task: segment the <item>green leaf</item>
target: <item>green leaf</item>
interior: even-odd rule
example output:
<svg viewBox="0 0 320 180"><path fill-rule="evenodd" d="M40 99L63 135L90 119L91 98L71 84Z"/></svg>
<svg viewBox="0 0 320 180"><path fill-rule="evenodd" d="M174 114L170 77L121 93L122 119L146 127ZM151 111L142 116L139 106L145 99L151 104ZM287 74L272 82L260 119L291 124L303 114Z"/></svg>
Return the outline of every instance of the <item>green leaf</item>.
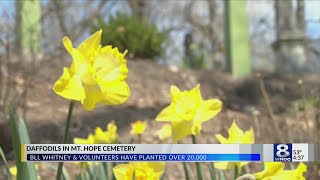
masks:
<svg viewBox="0 0 320 180"><path fill-rule="evenodd" d="M113 180L115 179L115 177L113 173L113 171L114 163L112 162L106 162L107 171L108 173L107 172L108 176L108 179Z"/></svg>
<svg viewBox="0 0 320 180"><path fill-rule="evenodd" d="M26 172L27 167L21 162L21 146L19 134L16 124L14 116L14 112L12 108L13 107L9 107L9 122L10 134L11 134L14 151L14 154L16 159L17 175L17 179L20 179L25 178L23 179L29 180L30 178L28 172L27 170Z"/></svg>
<svg viewBox="0 0 320 180"><path fill-rule="evenodd" d="M11 180L12 179L10 173L9 166L8 166L6 158L4 153L0 145L0 154L4 162L8 175L8 180Z"/></svg>
<svg viewBox="0 0 320 180"><path fill-rule="evenodd" d="M19 124L18 128L20 137L20 140L21 144L28 144L32 143L30 141L29 135L26 124L25 123L24 119L20 118L19 119ZM23 166L26 166L30 179L37 179L37 174L35 166L35 163L31 162L24 162L26 163L21 163L25 165Z"/></svg>
<svg viewBox="0 0 320 180"><path fill-rule="evenodd" d="M233 179L236 180L237 179L239 175L237 166L234 166L233 171Z"/></svg>
<svg viewBox="0 0 320 180"><path fill-rule="evenodd" d="M226 180L226 179L225 175L223 171L219 170L220 175L219 173L220 176L220 180Z"/></svg>
<svg viewBox="0 0 320 180"><path fill-rule="evenodd" d="M68 172L63 166L63 171L62 169L63 176L65 180L70 180L70 177Z"/></svg>
<svg viewBox="0 0 320 180"><path fill-rule="evenodd" d="M103 166L103 162L99 162L98 169L99 167L99 179L104 180L108 179L106 174L106 170L104 164Z"/></svg>
<svg viewBox="0 0 320 180"><path fill-rule="evenodd" d="M185 175L185 179L188 180L192 179L190 177L189 171L190 172L188 169L187 165L184 161L183 164L183 166Z"/></svg>
<svg viewBox="0 0 320 180"><path fill-rule="evenodd" d="M62 170L63 176L65 180L70 180L70 177L67 170L63 167ZM57 170L57 166L51 165L53 164L44 163L43 166L44 166L51 169L56 170Z"/></svg>
<svg viewBox="0 0 320 180"><path fill-rule="evenodd" d="M93 165L88 165L90 166L86 168L87 172L88 172L89 178L91 180L92 179L96 179L96 175L94 165L92 164Z"/></svg>
<svg viewBox="0 0 320 180"><path fill-rule="evenodd" d="M203 180L204 178L203 168L201 163L200 162L196 162L197 175L199 180ZM194 135L192 135L192 140L193 144L197 144L196 136Z"/></svg>
<svg viewBox="0 0 320 180"><path fill-rule="evenodd" d="M210 162L208 163L210 174L211 180L216 180L215 170L213 165L214 164Z"/></svg>

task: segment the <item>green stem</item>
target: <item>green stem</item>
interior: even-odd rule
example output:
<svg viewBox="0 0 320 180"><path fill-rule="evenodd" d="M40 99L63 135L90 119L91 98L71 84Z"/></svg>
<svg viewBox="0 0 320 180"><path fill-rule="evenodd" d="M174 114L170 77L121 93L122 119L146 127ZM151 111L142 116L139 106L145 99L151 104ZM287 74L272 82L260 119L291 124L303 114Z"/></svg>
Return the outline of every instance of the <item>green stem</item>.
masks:
<svg viewBox="0 0 320 180"><path fill-rule="evenodd" d="M185 179L188 180L190 180L191 179L189 173L187 165L187 163L183 162L183 166L185 175ZM177 143L177 144L181 144L178 140Z"/></svg>
<svg viewBox="0 0 320 180"><path fill-rule="evenodd" d="M234 169L233 175L233 179L236 180L238 178L238 174L239 175L237 166L235 164L233 171Z"/></svg>
<svg viewBox="0 0 320 180"><path fill-rule="evenodd" d="M209 165L209 169L211 178L211 180L216 180L216 176L214 166L212 162L209 162L208 165Z"/></svg>
<svg viewBox="0 0 320 180"><path fill-rule="evenodd" d="M103 164L104 169L106 173L106 176L109 180L109 173L110 175L107 162L102 162Z"/></svg>
<svg viewBox="0 0 320 180"><path fill-rule="evenodd" d="M187 166L188 165L184 162L183 161L183 166L185 174L185 178L186 180L190 180L191 179L189 173Z"/></svg>
<svg viewBox="0 0 320 180"><path fill-rule="evenodd" d="M115 178L113 171L114 163L115 162L107 162L108 166L106 167L108 167L108 171L109 171L108 177L110 180L114 180Z"/></svg>
<svg viewBox="0 0 320 180"><path fill-rule="evenodd" d="M68 116L67 115L67 120L65 128L65 131L62 144L66 144L68 142L69 134L69 129L71 122L71 120L73 109L75 102L73 101L71 101L69 105ZM63 162L59 162L57 173L56 180L61 180L63 167Z"/></svg>
<svg viewBox="0 0 320 180"><path fill-rule="evenodd" d="M196 162L197 173L198 175L198 180L203 180L204 178L202 164L200 162ZM196 137L195 135L192 135L192 140L193 144L197 144Z"/></svg>

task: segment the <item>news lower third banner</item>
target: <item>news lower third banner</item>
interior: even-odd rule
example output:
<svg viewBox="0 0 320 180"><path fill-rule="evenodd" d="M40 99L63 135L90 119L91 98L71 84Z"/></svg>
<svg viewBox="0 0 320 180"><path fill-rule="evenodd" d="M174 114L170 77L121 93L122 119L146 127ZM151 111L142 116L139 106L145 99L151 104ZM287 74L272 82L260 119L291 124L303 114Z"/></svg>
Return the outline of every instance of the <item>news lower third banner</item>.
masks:
<svg viewBox="0 0 320 180"><path fill-rule="evenodd" d="M123 162L144 161L157 162L155 161L168 162L221 162L225 161L236 162L273 162L277 161L300 162L320 161L320 145L316 144L82 144L84 145L76 144L21 144L21 162L87 162L91 161L112 162Z"/></svg>

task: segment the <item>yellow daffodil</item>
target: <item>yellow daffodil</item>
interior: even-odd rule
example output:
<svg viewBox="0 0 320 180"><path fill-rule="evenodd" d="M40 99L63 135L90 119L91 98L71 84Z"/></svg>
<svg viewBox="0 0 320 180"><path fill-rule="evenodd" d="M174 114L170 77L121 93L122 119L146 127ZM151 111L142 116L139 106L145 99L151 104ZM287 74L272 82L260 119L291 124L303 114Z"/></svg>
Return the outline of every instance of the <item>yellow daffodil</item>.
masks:
<svg viewBox="0 0 320 180"><path fill-rule="evenodd" d="M16 177L17 175L17 166L16 165L14 166L9 169L9 170L12 176Z"/></svg>
<svg viewBox="0 0 320 180"><path fill-rule="evenodd" d="M165 163L163 162L130 162L132 163L124 164L120 164L113 168L114 176L115 174L116 179L125 180L132 180L134 175L134 180L159 180L164 171L165 167Z"/></svg>
<svg viewBox="0 0 320 180"><path fill-rule="evenodd" d="M164 125L163 125L161 129L156 132L157 135L161 141L163 141L171 137L172 135L172 129L170 124L166 124Z"/></svg>
<svg viewBox="0 0 320 180"><path fill-rule="evenodd" d="M103 131L100 127L97 127L95 131L94 138L95 144L112 144L117 142L118 138L117 127L114 121L113 121L107 125L107 131Z"/></svg>
<svg viewBox="0 0 320 180"><path fill-rule="evenodd" d="M90 133L86 139L80 138L74 138L73 142L75 143L73 144L94 144L94 136Z"/></svg>
<svg viewBox="0 0 320 180"><path fill-rule="evenodd" d="M118 165L113 168L113 172L116 179L121 180L131 180L133 179L134 169L131 165L132 164L120 164Z"/></svg>
<svg viewBox="0 0 320 180"><path fill-rule="evenodd" d="M284 180L288 179L293 180L305 180L304 176L303 178L303 173L307 171L307 167L304 163L300 163L297 168L298 169L292 170L284 170L285 165L283 163L279 162L265 162L264 165L265 166L263 171L254 174L257 180Z"/></svg>
<svg viewBox="0 0 320 180"><path fill-rule="evenodd" d="M138 120L138 121L135 122L131 124L131 128L132 128L130 132L130 134L134 134L136 135L143 134L145 130L147 127L147 122Z"/></svg>
<svg viewBox="0 0 320 180"><path fill-rule="evenodd" d="M126 80L128 71L124 57L125 54L120 53L117 48L113 48L110 46L105 46L103 48L100 44L102 30L99 30L79 45L78 48L73 48L73 44L69 38L65 37L62 40L65 47L71 55L73 60L70 68L65 67L62 76L56 82L53 89L54 89L55 93L67 99L80 101L86 110L91 110L95 108L96 104L100 103L108 105L116 105L124 103L127 99L130 93L128 85L125 81Z"/></svg>
<svg viewBox="0 0 320 180"><path fill-rule="evenodd" d="M10 173L13 177L15 180L17 176L17 166L16 165L10 168L9 169ZM35 167L38 172L39 166L38 164L37 164L35 164ZM38 180L39 180L42 178L39 176L37 176Z"/></svg>
<svg viewBox="0 0 320 180"><path fill-rule="evenodd" d="M170 105L166 107L160 112L156 118L157 121L167 121L171 122L173 139L176 141L181 139L189 135L196 135L200 134L202 123L209 120L221 111L222 106L222 102L220 100L216 99L203 100L201 94L200 89L200 85L198 85L194 88L189 91L185 91L181 92L178 87L172 85L170 90L172 101Z"/></svg>
<svg viewBox="0 0 320 180"><path fill-rule="evenodd" d="M240 129L235 122L234 120L231 126L228 131L229 136L228 139L224 138L221 134L216 134L217 139L218 139L221 144L253 144L254 142L254 132L252 128L251 127L249 131L245 131L245 132ZM249 163L247 162L218 162L214 164L215 168L220 169L231 169L237 166L238 172L241 172L241 167Z"/></svg>
<svg viewBox="0 0 320 180"><path fill-rule="evenodd" d="M86 139L80 138L74 138L73 140L74 144L94 144L94 136L90 133ZM81 163L76 162L76 164L79 164L81 169L85 169L91 165L93 163L91 162L79 162Z"/></svg>

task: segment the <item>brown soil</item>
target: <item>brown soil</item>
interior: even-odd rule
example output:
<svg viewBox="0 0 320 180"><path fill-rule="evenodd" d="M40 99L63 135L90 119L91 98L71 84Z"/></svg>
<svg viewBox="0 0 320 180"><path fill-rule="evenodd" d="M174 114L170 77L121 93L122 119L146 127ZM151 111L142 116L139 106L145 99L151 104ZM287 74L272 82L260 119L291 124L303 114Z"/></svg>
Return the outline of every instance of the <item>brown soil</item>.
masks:
<svg viewBox="0 0 320 180"><path fill-rule="evenodd" d="M154 119L161 109L170 103L170 97L169 93L170 85L177 85L181 90L193 88L197 83L201 85L202 94L205 99L212 98L220 98L224 103L223 111L211 121L205 123L199 139L200 143L218 143L215 137L215 133L227 134L227 130L234 119L242 129L248 130L251 125L255 131L255 143L275 143L281 140L288 142L302 143L316 143L314 126L316 110L312 105L302 109L295 109L293 105L304 97L320 97L320 82L317 75L291 75L285 76L267 75L263 77L267 92L275 115L274 118L281 131L281 137L276 137L274 127L265 104L265 100L261 94L258 78L252 78L237 80L228 74L223 72L202 70L200 71L186 70L155 64L149 61L137 60L128 60L129 75L127 81L130 86L131 94L127 102L119 106L101 106L90 112L85 111L80 102L76 104L73 116L69 142L72 143L73 137L86 137L88 133L93 132L96 126L105 127L108 122L115 120L119 130L121 141L127 143L129 139L130 123L139 120L147 120L149 125L146 133L142 137L143 143L159 143L153 132L161 127L161 123L154 122ZM37 72L33 73L26 99L26 119L32 143L59 143L63 135L65 121L68 108L68 100L58 96L53 92L52 87L61 74L63 66L68 66L70 62L64 62L59 59L42 60ZM166 179L183 179L183 171L181 163L169 163L166 175ZM12 161L12 155L9 144L7 128L2 124L0 135L8 156ZM307 179L319 179L319 173L313 170L315 163L308 163ZM52 180L54 174L43 165L41 175ZM24 82L25 77L18 73L16 78ZM258 171L257 167L251 165L249 171L254 172ZM74 166L68 164L72 175L75 171ZM191 139L185 138L184 143L191 143ZM4 169L1 165L0 178L4 173ZM303 82L301 87L297 82L300 78Z"/></svg>

